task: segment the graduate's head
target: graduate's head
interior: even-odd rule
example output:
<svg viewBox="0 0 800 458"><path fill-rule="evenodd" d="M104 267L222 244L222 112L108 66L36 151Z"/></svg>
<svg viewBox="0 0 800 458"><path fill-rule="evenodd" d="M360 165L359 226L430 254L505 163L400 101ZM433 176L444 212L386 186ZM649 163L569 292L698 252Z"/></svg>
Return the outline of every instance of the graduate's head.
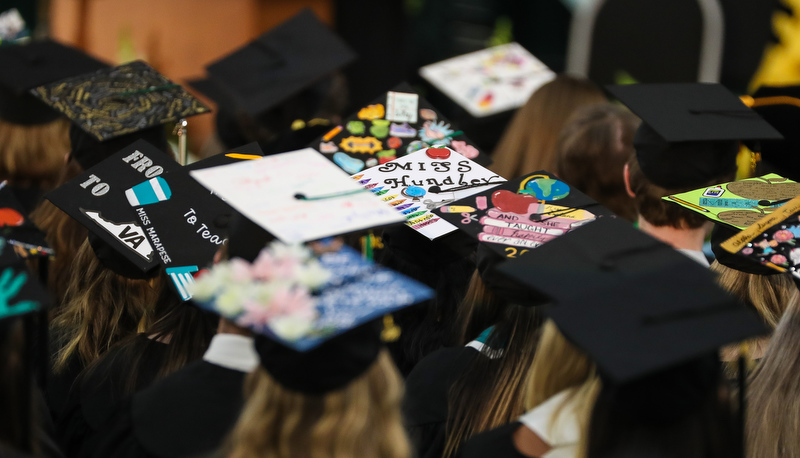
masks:
<svg viewBox="0 0 800 458"><path fill-rule="evenodd" d="M627 194L622 171L625 163L633 153L633 136L639 124L638 118L627 110L611 103L605 103L579 108L566 124L561 132L556 149L557 160L556 175L563 180L611 210L617 215L631 221L636 220L636 212L633 199Z"/></svg>
<svg viewBox="0 0 800 458"><path fill-rule="evenodd" d="M56 356L55 371L63 370L73 356L77 356L83 364L89 364L122 338L137 332L141 328L146 327L160 287L158 278L128 278L105 266L96 254L88 238L79 247L72 261L69 280L62 305L56 313L51 325L55 335L60 341L60 350Z"/></svg>
<svg viewBox="0 0 800 458"><path fill-rule="evenodd" d="M556 165L556 144L560 132L571 115L579 108L599 104L607 101L600 88L590 81L566 75L560 75L551 81L543 85L533 93L525 105L518 110L502 137L492 156L494 160L491 169L500 175L509 179L539 170L554 170Z"/></svg>
<svg viewBox="0 0 800 458"><path fill-rule="evenodd" d="M663 196L733 180L735 176L739 141L756 141L782 138L779 132L771 126L727 89L719 84L699 83L677 84L642 84L607 87L610 92L642 119L642 123L637 130L634 139L635 154L628 161L625 172L628 191L635 199L640 216L655 226L669 226L679 229L694 229L702 226L699 221L682 213L657 205Z"/></svg>
<svg viewBox="0 0 800 458"><path fill-rule="evenodd" d="M254 456L327 456L341 458L357 456L373 457L404 458L410 454L410 447L400 413L403 388L402 380L387 350L382 350L375 361L365 372L345 386L333 391L317 395L310 395L289 389L270 375L268 371L259 366L246 380L245 389L246 404L227 442L227 458L242 458Z"/></svg>
<svg viewBox="0 0 800 458"><path fill-rule="evenodd" d="M69 122L63 118L59 118L53 121L43 124L29 125L19 125L0 120L0 180L8 180L10 184L25 187L38 187L48 189L56 185L60 171L64 166L64 159L69 150L68 130Z"/></svg>

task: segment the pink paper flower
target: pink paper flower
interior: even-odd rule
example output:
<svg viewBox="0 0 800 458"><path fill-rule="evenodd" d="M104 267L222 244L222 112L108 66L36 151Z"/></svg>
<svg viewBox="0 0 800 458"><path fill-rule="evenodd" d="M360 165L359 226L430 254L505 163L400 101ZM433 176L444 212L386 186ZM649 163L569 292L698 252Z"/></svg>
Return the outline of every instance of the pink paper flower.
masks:
<svg viewBox="0 0 800 458"><path fill-rule="evenodd" d="M748 255L752 254L754 250L751 247L747 247L742 250L742 254L747 255Z"/></svg>
<svg viewBox="0 0 800 458"><path fill-rule="evenodd" d="M787 262L787 260L785 256L778 254L776 254L770 257L770 261L774 264L779 264L777 265L783 264Z"/></svg>
<svg viewBox="0 0 800 458"><path fill-rule="evenodd" d="M783 229L785 230L780 230L775 232L773 236L773 239L778 242L786 242L793 239L794 237L793 233L791 231L787 230Z"/></svg>

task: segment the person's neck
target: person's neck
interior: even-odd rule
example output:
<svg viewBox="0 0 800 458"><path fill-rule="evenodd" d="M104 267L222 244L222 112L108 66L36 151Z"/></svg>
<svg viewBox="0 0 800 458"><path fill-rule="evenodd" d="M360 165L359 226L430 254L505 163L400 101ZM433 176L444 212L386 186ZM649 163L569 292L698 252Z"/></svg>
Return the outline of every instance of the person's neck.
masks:
<svg viewBox="0 0 800 458"><path fill-rule="evenodd" d="M642 216L638 216L638 223L639 229L651 236L671 246L676 249L681 249L697 251L701 251L709 229L706 225L693 229L679 229L669 226L656 226L647 221Z"/></svg>

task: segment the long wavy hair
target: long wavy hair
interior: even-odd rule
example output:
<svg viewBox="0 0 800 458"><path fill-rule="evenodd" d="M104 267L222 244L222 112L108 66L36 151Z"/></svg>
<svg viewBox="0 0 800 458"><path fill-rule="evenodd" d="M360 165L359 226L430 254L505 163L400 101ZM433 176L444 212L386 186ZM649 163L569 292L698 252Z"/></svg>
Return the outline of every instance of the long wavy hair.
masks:
<svg viewBox="0 0 800 458"><path fill-rule="evenodd" d="M589 424L593 407L602 386L595 364L579 349L573 345L566 339L552 320L548 320L543 326L542 333L533 363L528 374L525 396L525 409L531 410L564 390L571 389L570 393L553 415L557 416L569 401L579 409L576 414L579 423L581 442L579 448L579 457L585 457L587 452L587 441Z"/></svg>
<svg viewBox="0 0 800 458"><path fill-rule="evenodd" d="M747 406L746 441L748 458L800 458L800 388L800 378L797 374L800 370L800 301L794 299L785 313L774 332L767 352L750 376L747 391Z"/></svg>
<svg viewBox="0 0 800 458"><path fill-rule="evenodd" d="M507 304L493 293L481 278L480 273L476 270L473 274L468 285L464 298L457 310L455 335L457 345L463 346L476 338L486 329L500 320Z"/></svg>
<svg viewBox="0 0 800 458"><path fill-rule="evenodd" d="M409 458L411 448L401 419L400 406L403 391L402 381L387 351L382 351L377 360L367 372L342 389L320 396L311 396L289 390L279 384L260 366L247 377L244 389L247 402L224 447L224 457L229 458L291 458L302 457L325 458Z"/></svg>
<svg viewBox="0 0 800 458"><path fill-rule="evenodd" d="M517 111L492 154L493 162L490 169L501 176L510 179L539 170L555 171L556 165L556 145L559 134L568 119L577 108L607 102L606 98L598 87L590 81L565 75L560 75L553 80L547 83L534 92L524 106Z"/></svg>
<svg viewBox="0 0 800 458"><path fill-rule="evenodd" d="M39 125L19 125L0 120L0 180L8 180L12 184L28 187L38 187L44 189L52 189L56 184L59 173L64 165L64 159L70 150L70 145L68 132L70 123L65 117L48 123Z"/></svg>
<svg viewBox="0 0 800 458"><path fill-rule="evenodd" d="M59 308L65 296L70 277L73 271L72 266L79 247L87 238L88 230L76 220L47 200L44 200L30 215L32 222L45 233L45 238L49 246L56 252L56 256L49 260L46 282L48 289L56 301L55 310ZM57 181L57 186L64 184L84 171L75 159L70 159L60 172ZM33 267L34 271L38 271L38 266Z"/></svg>
<svg viewBox="0 0 800 458"><path fill-rule="evenodd" d="M147 328L157 297L157 279L151 280L130 279L120 276L102 265L86 239L80 246L73 261L70 278L62 306L54 315L50 327L58 346L54 362L54 372L59 373L66 367L73 356L78 357L83 365L87 366L96 360L112 346L124 338Z"/></svg>
<svg viewBox="0 0 800 458"><path fill-rule="evenodd" d="M162 378L176 371L189 363L202 357L215 333L219 317L183 301L176 295L168 285L169 279L162 269L158 285L160 289L152 314L152 323L140 334L132 334L122 340L115 346L115 350L103 355L87 368L83 376L85 380L91 380L96 369L104 365L110 359L110 366L120 370L121 394L128 395L136 392L144 387L141 375L144 365L148 364L147 341L136 337L144 336L167 344L167 350L162 359L153 363L158 367L156 379Z"/></svg>
<svg viewBox="0 0 800 458"><path fill-rule="evenodd" d="M446 427L446 436L444 457L455 456L463 443L476 434L495 428L514 420L525 411L524 396L526 375L533 361L542 322L541 313L534 307L526 307L515 305L508 305L503 310L501 318L495 325L485 345L496 351L489 355L476 358L454 383L448 394L448 421Z"/></svg>

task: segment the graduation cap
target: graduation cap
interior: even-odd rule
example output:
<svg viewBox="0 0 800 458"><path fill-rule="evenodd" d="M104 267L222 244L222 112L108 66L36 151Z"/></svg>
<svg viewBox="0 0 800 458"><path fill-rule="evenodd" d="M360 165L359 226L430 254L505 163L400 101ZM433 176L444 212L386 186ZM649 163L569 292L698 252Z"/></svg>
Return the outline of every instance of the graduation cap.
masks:
<svg viewBox="0 0 800 458"><path fill-rule="evenodd" d="M232 207L282 241L289 243L304 242L397 223L403 221L403 217L381 198L365 190L345 173L314 150L308 149L268 156L258 160L192 171L192 176L204 186L223 198Z"/></svg>
<svg viewBox="0 0 800 458"><path fill-rule="evenodd" d="M769 268L779 272L791 272L795 277L800 278L798 267L800 263L800 248L797 248L797 239L800 235L800 197L795 197L772 213L765 216L741 232L731 232L718 234L719 239L725 236L730 235L726 240L718 241L718 249L726 258L733 257L733 262L751 269L756 273L763 274L753 264L763 269Z"/></svg>
<svg viewBox="0 0 800 458"><path fill-rule="evenodd" d="M171 281L171 286L184 301L191 298L189 291L194 275L212 263L213 257L227 240L230 222L235 211L225 202L202 186L189 175L189 171L261 158L261 151L257 144L250 144L203 160L134 185L125 191L125 197L129 205L134 208L141 221L146 223L146 234L152 245L158 248L160 261ZM158 194L160 190L167 199L161 199Z"/></svg>
<svg viewBox="0 0 800 458"><path fill-rule="evenodd" d="M419 74L475 117L483 117L521 107L538 88L555 78L556 74L518 43L508 43L455 57L420 68Z"/></svg>
<svg viewBox="0 0 800 458"><path fill-rule="evenodd" d="M141 60L111 68L103 69L39 86L31 91L35 96L66 116L74 123L96 139L102 141L138 131L211 111L178 84L171 81Z"/></svg>
<svg viewBox="0 0 800 458"><path fill-rule="evenodd" d="M696 212L714 222L742 230L760 219L766 214L772 212L795 196L800 195L800 184L776 174L768 174L763 176L703 187L674 195L664 196L663 200L679 205L689 210Z"/></svg>
<svg viewBox="0 0 800 458"><path fill-rule="evenodd" d="M603 216L614 216L612 212L549 172L542 170L524 176L471 196L453 202L438 208L434 211L444 219L487 246L501 256L512 258L525 255L533 249L574 229L589 223Z"/></svg>
<svg viewBox="0 0 800 458"><path fill-rule="evenodd" d="M727 89L719 84L701 83L676 83L672 84L641 84L618 86L608 86L607 90L643 120L634 138L637 159L644 175L653 183L666 189L677 189L698 186L735 171L739 141L778 140L782 138L780 133Z"/></svg>
<svg viewBox="0 0 800 458"><path fill-rule="evenodd" d="M151 241L151 233L156 232L145 212L139 211L146 205L170 199L172 191L162 175L168 172L180 170L181 166L171 158L142 139L123 149L46 195L47 199L87 228L96 253L105 266L122 275L132 278L142 278L154 274L159 264L159 259L167 254L162 245Z"/></svg>
<svg viewBox="0 0 800 458"><path fill-rule="evenodd" d="M506 261L498 270L512 278L525 283L552 301L546 311L565 336L589 355L605 375L617 383L624 383L682 363L716 350L723 345L767 332L763 324L746 306L718 287L711 272L681 253L634 228L627 222L612 218L602 218L596 222L577 229L537 249L535 255Z"/></svg>
<svg viewBox="0 0 800 458"><path fill-rule="evenodd" d="M780 274L780 271L763 265L750 257L735 255L722 248L721 244L735 236L739 231L724 225L717 224L713 228L710 241L712 251L716 260L720 264L732 269L751 274L760 275L773 275Z"/></svg>
<svg viewBox="0 0 800 458"><path fill-rule="evenodd" d="M206 67L210 79L191 82L193 87L219 104L221 108L230 111L243 111L255 117L276 106L340 68L353 61L357 56L353 50L314 15L310 9L305 9L292 18L263 34L250 43Z"/></svg>
<svg viewBox="0 0 800 458"><path fill-rule="evenodd" d="M491 158L479 149L476 144L454 126L435 108L406 83L402 83L375 98L371 103L361 108L343 121L342 125L334 127L308 145L323 153L327 158L349 173L354 174L429 147L449 147L465 157L483 166L491 165Z"/></svg>
<svg viewBox="0 0 800 458"><path fill-rule="evenodd" d="M762 86L751 97L747 96L742 97L745 104L750 107L781 133L783 140L765 140L760 142L761 161L765 171L773 171L781 175L796 181L800 180L800 135L795 127L800 123L800 86Z"/></svg>
<svg viewBox="0 0 800 458"><path fill-rule="evenodd" d="M107 65L76 49L51 40L43 40L24 45L4 46L0 49L0 66L3 70L0 74L0 118L8 122L25 125L45 124L58 118L61 114L29 94L29 90L38 86L88 72L95 71L107 67Z"/></svg>
<svg viewBox="0 0 800 458"><path fill-rule="evenodd" d="M45 235L27 216L24 206L17 199L12 189L4 181L0 186L0 235L8 246L3 251L3 257L10 260L26 259L32 257L49 257L55 254L54 250L49 247L45 239Z"/></svg>
<svg viewBox="0 0 800 458"><path fill-rule="evenodd" d="M342 388L367 370L374 362L382 348L380 320L384 315L432 297L433 291L420 283L363 259L355 250L346 246L315 258L305 249L276 242L265 248L253 263L238 259L215 265L208 273L198 279L193 289L195 303L257 333L256 347L263 367L287 389L309 394L322 394Z"/></svg>

